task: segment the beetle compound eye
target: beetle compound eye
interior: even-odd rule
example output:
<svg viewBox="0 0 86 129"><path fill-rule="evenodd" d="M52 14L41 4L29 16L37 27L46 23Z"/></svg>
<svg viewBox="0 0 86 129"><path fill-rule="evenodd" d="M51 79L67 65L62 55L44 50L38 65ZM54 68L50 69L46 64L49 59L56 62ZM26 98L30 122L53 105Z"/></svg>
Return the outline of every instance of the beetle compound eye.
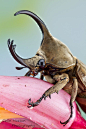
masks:
<svg viewBox="0 0 86 129"><path fill-rule="evenodd" d="M38 61L37 65L40 67L40 66L43 67L45 66L45 61L46 60L42 59Z"/></svg>

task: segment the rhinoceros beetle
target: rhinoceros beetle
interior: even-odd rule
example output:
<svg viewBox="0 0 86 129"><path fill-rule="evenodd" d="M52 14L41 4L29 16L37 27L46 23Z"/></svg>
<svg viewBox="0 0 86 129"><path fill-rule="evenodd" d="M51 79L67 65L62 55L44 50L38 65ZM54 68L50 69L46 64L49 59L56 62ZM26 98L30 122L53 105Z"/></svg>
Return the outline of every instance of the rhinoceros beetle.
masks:
<svg viewBox="0 0 86 129"><path fill-rule="evenodd" d="M24 59L17 55L17 54L15 51L15 49L16 45L13 45L13 39L11 42L9 38L8 41L8 46L11 53L15 60L19 63L25 67L16 67L17 70L19 70L23 68L29 68L29 70L26 74L25 76L31 76L29 75L36 76L40 71L40 79L44 80L43 79L45 76L45 79L49 82L54 84L54 86L53 86L46 91L44 93L36 102L31 102L31 100L30 98L28 102L29 106L27 107L34 107L38 105L42 100L49 96L50 99L52 94L56 92L57 93L62 89L63 89L72 96L69 103L70 105L71 112L69 117L67 121L63 122L59 122L65 126L68 123L72 116L73 112L73 103L76 99L80 105L83 111L86 112L86 65L85 65L78 59L72 55L72 54L66 45L59 40L55 38L51 35L43 21L35 14L34 13L27 10L23 10L19 11L14 14L15 16L19 14L25 14L31 16L36 22L40 28L42 32L43 38L40 47L37 52L35 56L31 58L25 59ZM83 100L81 103L80 99Z"/></svg>

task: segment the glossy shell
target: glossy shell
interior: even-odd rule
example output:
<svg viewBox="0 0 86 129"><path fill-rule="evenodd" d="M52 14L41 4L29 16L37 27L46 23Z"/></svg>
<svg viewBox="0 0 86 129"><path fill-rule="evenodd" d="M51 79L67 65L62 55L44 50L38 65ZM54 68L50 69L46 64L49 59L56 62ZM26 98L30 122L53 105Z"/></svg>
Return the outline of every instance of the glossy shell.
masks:
<svg viewBox="0 0 86 129"><path fill-rule="evenodd" d="M59 68L66 68L72 66L70 65L75 65L76 61L76 60L71 53L67 46L57 39L53 37L50 35L48 38L44 39L42 44L40 48L38 49L37 53L41 55L45 58L46 63L49 63L54 65Z"/></svg>

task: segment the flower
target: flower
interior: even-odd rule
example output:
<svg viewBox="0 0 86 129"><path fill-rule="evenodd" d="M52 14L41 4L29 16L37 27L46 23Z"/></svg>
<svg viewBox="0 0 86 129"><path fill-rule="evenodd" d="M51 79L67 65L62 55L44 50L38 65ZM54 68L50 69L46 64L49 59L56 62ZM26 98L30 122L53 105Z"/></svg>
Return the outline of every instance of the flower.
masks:
<svg viewBox="0 0 86 129"><path fill-rule="evenodd" d="M5 129L3 128L10 129L8 128L22 129L24 128L29 129L33 128L34 129L40 128L53 129L62 129L64 125L60 124L60 120L61 121L63 122L67 120L70 114L70 108L69 103L70 99L70 95L66 93L66 92L62 90L57 94L55 93L51 95L51 100L50 98L46 98L46 100L42 100L42 102L37 106L32 108L28 108L28 101L30 97L33 102L34 102L41 97L44 92L50 87L54 85L38 79L30 77L16 77L4 76L0 76L0 106L4 108L7 110L3 110L5 113L4 117L2 117L0 118L2 122L0 124L0 129ZM74 101L73 106L73 116L66 126L64 126L64 129L69 129L67 128L74 129L75 129L81 126L81 127L86 128L86 122L81 116L77 109L76 103ZM7 116L6 118L6 111L9 115L9 117ZM2 113L2 108L0 110ZM15 114L10 114L13 113Z"/></svg>

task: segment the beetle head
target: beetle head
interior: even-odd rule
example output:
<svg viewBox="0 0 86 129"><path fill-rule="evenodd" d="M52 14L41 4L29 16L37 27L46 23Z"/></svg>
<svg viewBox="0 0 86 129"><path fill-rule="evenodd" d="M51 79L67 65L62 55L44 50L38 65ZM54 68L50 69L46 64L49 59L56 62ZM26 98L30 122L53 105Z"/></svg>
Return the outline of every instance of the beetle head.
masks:
<svg viewBox="0 0 86 129"><path fill-rule="evenodd" d="M25 14L31 16L36 22L39 26L41 30L43 35L43 39L42 40L41 45L36 54L34 57L26 59L24 59L18 56L15 51L15 45L13 45L13 41L10 43L9 39L8 42L8 46L11 53L15 60L19 63L30 69L30 71L33 71L34 75L38 73L39 71L43 70L47 63L48 64L50 64L56 66L58 68L67 68L72 65L75 65L75 59L71 53L67 46L57 39L52 36L49 32L46 26L42 20L35 14L29 11L25 10L21 10L14 14L15 16L19 14ZM17 69L21 69L24 67L18 68L17 66ZM46 61L46 64L45 63Z"/></svg>
<svg viewBox="0 0 86 129"><path fill-rule="evenodd" d="M24 59L19 56L15 51L15 49L16 45L13 45L13 39L10 43L10 39L8 39L8 46L11 53L15 60L19 63L25 67L16 67L17 70L19 70L23 68L29 68L30 70L30 74L31 72L33 76L37 75L39 71L42 71L44 69L45 65L45 61L43 57L37 54L33 57L32 58Z"/></svg>

